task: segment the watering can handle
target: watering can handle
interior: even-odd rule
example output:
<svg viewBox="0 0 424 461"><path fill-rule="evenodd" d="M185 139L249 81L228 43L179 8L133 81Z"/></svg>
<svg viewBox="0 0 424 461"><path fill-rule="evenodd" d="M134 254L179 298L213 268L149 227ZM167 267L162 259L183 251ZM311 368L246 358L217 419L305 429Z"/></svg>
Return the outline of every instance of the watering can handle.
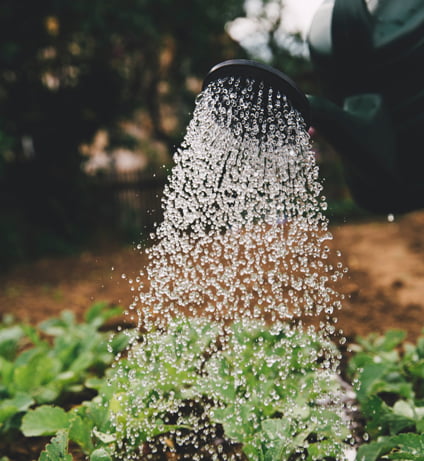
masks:
<svg viewBox="0 0 424 461"><path fill-rule="evenodd" d="M372 17L364 0L335 0L333 8L331 27L331 31L333 52L339 62L343 62L346 67L347 72L351 66L357 66L359 62L362 67L365 60L370 56L373 48L372 37Z"/></svg>

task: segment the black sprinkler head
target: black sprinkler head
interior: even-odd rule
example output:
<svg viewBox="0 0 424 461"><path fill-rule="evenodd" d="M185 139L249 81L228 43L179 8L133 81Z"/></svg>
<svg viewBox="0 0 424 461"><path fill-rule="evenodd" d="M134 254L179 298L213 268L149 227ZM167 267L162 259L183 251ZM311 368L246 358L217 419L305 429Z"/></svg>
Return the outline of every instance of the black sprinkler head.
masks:
<svg viewBox="0 0 424 461"><path fill-rule="evenodd" d="M242 59L235 59L222 62L214 66L209 72L203 81L203 90L212 82L216 80L228 77L251 79L258 83L263 82L265 88L272 88L275 92L279 92L287 97L293 108L300 112L308 128L310 125L310 112L309 103L306 97L293 80L283 73L270 66L253 61Z"/></svg>

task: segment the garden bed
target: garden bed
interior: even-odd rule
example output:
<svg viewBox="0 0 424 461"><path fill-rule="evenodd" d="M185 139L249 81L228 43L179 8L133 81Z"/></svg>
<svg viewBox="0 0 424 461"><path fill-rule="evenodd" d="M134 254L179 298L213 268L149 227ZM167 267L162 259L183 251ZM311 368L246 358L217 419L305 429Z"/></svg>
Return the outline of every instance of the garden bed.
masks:
<svg viewBox="0 0 424 461"><path fill-rule="evenodd" d="M119 311L104 304L97 304L87 311L83 323L78 323L69 311L34 328L24 324L0 325L0 439L1 461L22 461L39 457L39 461L78 460L88 459L92 461L145 460L159 461L188 459L202 461L238 460L301 461L338 461L357 451L360 461L377 461L381 459L403 459L422 460L424 453L424 334L414 343L405 342L406 332L391 329L383 336L373 334L350 345L351 356L341 373L355 384L356 398L347 384L340 380L327 364L335 347L314 332L282 325L277 329L257 322L240 322L224 328L205 319L183 319L172 321L167 330L140 334L133 329L136 341L127 356L125 352L117 366L110 366L115 356L125 349L130 337L124 329L109 339L104 325ZM336 404L337 396L344 402L344 410Z"/></svg>
<svg viewBox="0 0 424 461"><path fill-rule="evenodd" d="M424 453L422 384L415 382L424 376L422 369L422 342L417 347L417 362L413 367L404 361L405 350L399 349L400 333L394 333L386 339L364 342L365 353L357 355L356 369L365 368L365 378L348 369L348 360L352 355L349 349L358 335L365 336L373 332L384 333L393 328L403 329L408 340L416 341L423 327L424 307L424 232L424 212L417 212L398 218L393 222L382 220L345 225L333 226L333 248L341 250L345 262L350 270L340 285L340 290L348 296L340 313L338 325L343 329L348 340L343 349L342 373L345 379L356 377L367 381L367 387L363 387L360 396L368 422L359 418L359 437L366 424L374 443L363 449L367 460L376 460L380 454L391 452L410 457L392 459L421 459ZM131 301L130 279L135 279L145 258L132 248L96 251L64 259L50 259L19 267L1 276L0 311L6 320L12 315L19 320L27 320L32 326L40 321L59 316L64 309L71 309L80 321L92 301L105 300L111 305L129 305ZM186 447L180 447L170 433L157 436L156 442L143 442L141 459L191 459ZM49 439L29 433L30 437L23 438L16 430L9 445L2 442L2 453L8 453L12 461L35 459L39 452ZM244 459L240 445L226 436L218 421L215 434L205 438L205 445L234 454L234 459ZM80 394L66 391L56 403L68 410L93 396L97 389L83 387ZM84 459L79 445L71 440L70 447L75 460ZM68 435L61 433L53 445L68 445ZM23 408L33 408L33 403L19 401ZM105 362L99 366L103 369L109 365ZM381 364L376 368L370 366L375 362Z"/></svg>

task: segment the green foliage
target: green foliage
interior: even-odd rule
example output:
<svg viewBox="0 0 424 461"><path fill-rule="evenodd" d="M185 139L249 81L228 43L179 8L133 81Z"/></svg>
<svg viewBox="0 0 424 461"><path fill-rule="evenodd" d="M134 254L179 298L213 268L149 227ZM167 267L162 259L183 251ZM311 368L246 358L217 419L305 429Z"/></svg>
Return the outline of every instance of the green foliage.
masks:
<svg viewBox="0 0 424 461"><path fill-rule="evenodd" d="M317 460L329 455L339 458L349 434L340 417L329 402L327 409L317 401L340 391L336 380L318 366L318 358L329 345L320 343L316 337L301 332L285 331L272 332L266 326L248 323L235 323L221 340L225 345L218 347L217 337L218 327L205 321L192 319L170 323L167 333L153 332L148 334L141 345L133 350L128 361L122 361L112 377L107 391L111 416L118 440L125 440L125 453L129 456L136 448L160 434L166 434L174 428L195 430L196 426L201 427L205 417L212 425L221 423L225 434L231 441L242 444L244 453L252 460L266 459L271 460L294 459L303 451L309 460ZM192 412L180 411L187 406L187 402L192 402L192 407L197 408L197 416Z"/></svg>
<svg viewBox="0 0 424 461"><path fill-rule="evenodd" d="M49 406L44 405L26 413L23 419L21 427L22 432L28 437L53 435L61 430L68 429L70 425L70 419L66 411L59 407Z"/></svg>
<svg viewBox="0 0 424 461"><path fill-rule="evenodd" d="M202 319L176 320L170 323L166 332L152 331L146 334L112 367L107 368L104 376L97 369L100 362L104 367L110 364L111 356L128 344L132 334L119 334L108 343L113 350L102 349L98 341L107 346L106 336L99 337L98 329L111 312L96 304L86 315L86 323L76 324L69 314L44 322L39 328L54 341L48 349L38 329L22 326L3 329L9 366L2 368L7 376L14 376L16 367L27 364L42 351L47 366L35 388L29 383L28 373L22 373L21 382L24 390L14 396L16 426L28 437L55 436L38 460L69 459L67 449L68 440L79 446L91 461L111 461L125 453L125 459L131 459L145 443L153 443L159 436L172 437L176 431L202 431L206 424L211 427L222 425L225 438L232 443L239 443L248 459L256 460L339 459L349 434L332 404L321 401L340 392L339 385L329 372L318 365L333 347L315 334L292 330L274 329L249 322L236 323L223 332L221 326ZM57 362L62 364L58 374L68 376L65 388L77 392L85 387L97 392L97 396L67 410L45 397L52 394L51 373L58 368ZM23 339L32 343L32 347L23 352L10 354ZM11 427L2 425L3 433ZM71 379L75 373L79 380Z"/></svg>
<svg viewBox="0 0 424 461"><path fill-rule="evenodd" d="M117 132L122 132L122 121L129 119L141 109L150 119L144 126L152 126L152 141L160 140L172 147L179 141L195 96L187 87L188 80L205 75L211 66L225 58L235 57L238 49L225 32L225 22L242 14L243 0L217 0L206 4L201 0L186 0L183 8L177 3L166 0L109 0L49 0L41 2L2 0L0 19L0 192L0 257L3 262L12 263L17 257L26 258L71 250L81 244L88 233L87 226L95 226L102 216L96 215L98 209L82 171L83 158L80 152L81 145L90 142L99 129L108 130L121 146L130 144ZM163 112L170 113L177 122L175 129L164 129ZM104 227L113 226L113 222L102 222ZM3 235L8 241L3 246Z"/></svg>
<svg viewBox="0 0 424 461"><path fill-rule="evenodd" d="M72 461L72 456L69 454L67 449L68 445L68 435L66 431L60 430L57 434L47 446L45 450L41 454L39 460L42 461Z"/></svg>
<svg viewBox="0 0 424 461"><path fill-rule="evenodd" d="M199 379L200 388L219 403L217 408L211 410L212 418L223 425L226 434L243 444L244 450L253 459L281 459L282 453L289 458L297 453L301 447L307 446L308 459L321 459L324 453L341 453L342 441L348 437L348 432L341 422L340 418L330 404L326 410L317 402L339 392L339 386L335 378L318 367L318 358L324 354L325 347L331 347L323 341L320 344L317 337L301 332L293 332L291 328L284 328L276 333L247 323L233 325L228 346L212 356L205 366L205 375ZM316 442L308 442L313 434L317 438Z"/></svg>
<svg viewBox="0 0 424 461"><path fill-rule="evenodd" d="M366 430L371 439L371 443L360 446L358 453L358 459L362 461L375 461L381 459L424 460L424 337L420 337L416 344L404 343L405 332L398 330L390 330L383 336L371 335L367 338L358 339L359 344L355 354L349 363L349 371L352 377L358 383L357 396L363 414L366 419Z"/></svg>
<svg viewBox="0 0 424 461"><path fill-rule="evenodd" d="M90 461L112 461L112 459L109 453L104 448L101 448L94 450L90 457Z"/></svg>
<svg viewBox="0 0 424 461"><path fill-rule="evenodd" d="M4 325L0 327L0 434L6 434L11 430L20 428L22 418L26 413L25 430L28 436L52 434L66 426L63 414L61 425L59 423L63 410L57 407L44 414L41 409L29 410L36 405L60 402L63 395L78 394L86 389L84 382L91 377L101 377L118 352L125 348L129 339L124 333L117 334L112 341L108 342L110 334L99 331L104 322L122 310L117 308L111 309L104 303L98 303L88 310L85 323L77 323L72 313L64 312L60 318L48 320L37 327L26 325ZM43 432L37 432L37 422L40 426L44 420L52 425L52 431L44 426Z"/></svg>

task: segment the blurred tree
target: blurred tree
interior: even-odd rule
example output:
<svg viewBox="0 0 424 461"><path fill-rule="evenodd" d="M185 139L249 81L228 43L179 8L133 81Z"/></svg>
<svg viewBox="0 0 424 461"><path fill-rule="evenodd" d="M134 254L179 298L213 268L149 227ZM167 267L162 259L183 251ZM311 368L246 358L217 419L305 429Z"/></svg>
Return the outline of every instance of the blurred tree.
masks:
<svg viewBox="0 0 424 461"><path fill-rule="evenodd" d="M187 84L190 78L204 75L211 66L220 60L240 56L240 50L225 32L225 23L243 13L243 0L218 0L206 3L202 0L187 0L183 4L170 0L44 0L37 2L26 0L1 0L0 16L0 204L3 211L0 218L0 259L2 249L10 252L9 257L17 257L12 248L19 248L23 256L36 251L41 239L44 246L56 246L63 242L77 241L83 229L87 201L84 195L79 148L82 143L88 142L100 127L115 133L120 121L130 117L136 108L145 108L150 116L154 136L172 146L178 139L189 107L193 104L194 96ZM181 122L173 130L165 129L162 116L164 109L171 108Z"/></svg>
<svg viewBox="0 0 424 461"><path fill-rule="evenodd" d="M261 60L285 73L297 82L304 91L310 91L313 84L312 67L309 57L306 43L300 31L287 30L288 23L286 19L286 0L246 0L244 16L237 18L228 24L228 29L231 35L240 42L252 59Z"/></svg>

